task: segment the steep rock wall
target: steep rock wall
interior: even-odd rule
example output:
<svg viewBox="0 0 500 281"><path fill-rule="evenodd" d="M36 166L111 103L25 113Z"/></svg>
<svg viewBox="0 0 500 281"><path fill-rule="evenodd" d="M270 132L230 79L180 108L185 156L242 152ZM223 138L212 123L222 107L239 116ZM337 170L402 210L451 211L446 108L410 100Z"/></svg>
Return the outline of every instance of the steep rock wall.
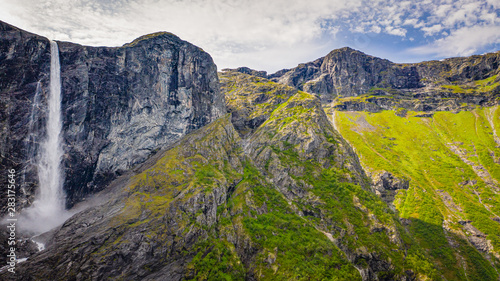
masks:
<svg viewBox="0 0 500 281"><path fill-rule="evenodd" d="M422 110L415 101L429 99L426 103L435 103L427 110L437 110L444 105L445 111L459 106L444 104L450 101L450 95L459 95L457 102L476 105L495 104L495 95L500 88L498 75L500 62L500 52L492 53L483 55L407 64L393 63L387 60L374 57L347 47L340 49L334 50L327 55L314 61L302 64L292 69L280 71L267 77L274 81L288 85L304 91L321 95L322 103L328 103L337 97L377 96L392 97L405 102L400 107ZM379 110L394 106L395 102L388 100L378 100L375 107ZM371 112L370 105L355 100L356 106L366 107ZM350 105L341 105L339 110L349 110Z"/></svg>
<svg viewBox="0 0 500 281"><path fill-rule="evenodd" d="M226 112L223 98L219 90L216 67L209 55L199 48L169 33L163 32L144 36L122 47L91 47L65 42L59 42L61 64L64 156L63 163L66 175L64 187L68 197L67 204L71 205L83 199L87 195L103 188L109 181L136 164L143 162L150 155L162 147L172 143L191 131L208 124ZM0 39L1 43L0 58L0 73L2 120L1 128L3 139L0 149L2 153L1 165L3 169L14 168L18 171L19 180L25 199L21 204L31 204L37 184L36 166L29 162L28 151L35 155L38 148L37 143L44 138L46 99L49 90L50 52L48 39L21 30L0 21ZM41 86L41 105L38 109L32 106L38 81ZM34 121L35 126L29 126L32 114Z"/></svg>

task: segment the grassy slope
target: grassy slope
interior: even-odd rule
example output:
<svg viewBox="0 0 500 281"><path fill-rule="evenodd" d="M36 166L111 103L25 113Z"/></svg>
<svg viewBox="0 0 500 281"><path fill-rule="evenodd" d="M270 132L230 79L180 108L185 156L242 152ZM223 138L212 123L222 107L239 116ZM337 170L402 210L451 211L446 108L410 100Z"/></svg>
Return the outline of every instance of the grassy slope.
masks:
<svg viewBox="0 0 500 281"><path fill-rule="evenodd" d="M315 96L300 91L278 104L272 99L268 119L245 140L245 148L227 116L187 136L171 149L153 166L135 176L121 212L111 219L112 235L91 256L99 263L113 263L116 257L108 255L134 246L137 233L144 233L141 243L153 245L159 259L142 266L142 272L154 272L173 260L186 259L184 277L189 280L241 280L252 278L259 280L361 280L360 271L367 272L370 268L381 280L402 279L410 269L419 280L440 280L441 273L448 280L489 280L497 275L486 260L460 236L461 226L455 221L468 219L491 239L498 229L493 223L483 227L479 218L490 221L476 194L449 187L449 183L437 180L451 172L437 167L461 167L459 173L477 181L477 188L483 198L488 188L472 170L451 152L438 140L458 135L451 131L446 133L444 127L450 127L443 121L420 118L397 119L391 111L378 114L339 113L341 132L351 141L362 157L363 162L373 170L384 169L411 179L411 189L397 196L397 205L402 217L413 218L413 223L406 229L388 206L364 186L363 179L347 146L328 121L319 101ZM437 189L448 192L463 211L456 219ZM409 155L416 148L432 154L434 161L425 158L422 152ZM477 161L490 168L482 155L482 150L478 149ZM443 232L441 226L445 220L449 220L450 233ZM356 128L360 117L366 120L363 128ZM274 85L268 81L258 81L268 88ZM487 206L494 211L497 205L495 201ZM409 121L414 132L403 126ZM426 137L427 132L434 132L437 137ZM454 240L455 247L449 247L449 240ZM498 174L491 168L492 178ZM427 175L423 169L437 174ZM459 271L465 264L467 272ZM466 179L452 182L457 185ZM498 117L498 111L489 113ZM485 113L478 110L478 117Z"/></svg>
<svg viewBox="0 0 500 281"><path fill-rule="evenodd" d="M259 280L360 280L359 272L352 264L362 269L368 267L374 255L379 262L386 262L387 268L377 271L378 277L402 276L406 270L411 269L419 276L435 276L435 270L423 251L411 246L414 242L404 231L394 215L380 199L361 187L347 182L351 173L345 163L338 163L342 153L335 153L339 148L338 136L328 122L320 126L318 120L327 120L315 96L299 92L272 111L269 118L250 139L263 151L272 151L271 161L262 161L257 152L243 155L226 145L227 155L238 156L244 168L243 172L214 157L209 159L203 155L219 155L211 146L223 131L214 129L204 130L209 134L197 138L172 149L153 167L138 175L131 199L126 209L135 210L139 201L141 212L126 212L128 219L147 213L161 212L177 201L184 201L201 192L208 195L217 185L237 179L238 183L231 194L217 208L216 223L209 226L199 222L204 213L188 214L178 213L177 224L181 233L195 229L205 235L190 249L186 249L186 255L190 252L195 255L187 267L187 279L204 280L242 280L251 276ZM297 183L305 191L303 196L289 197L287 191L295 188L289 184L278 186L271 183L276 173ZM186 144L201 151L201 155L186 152ZM215 123L209 127L228 126L226 119ZM311 152L306 151L308 146L320 143L319 147ZM323 159L314 153L326 153L330 159ZM346 252L357 259L349 261Z"/></svg>
<svg viewBox="0 0 500 281"><path fill-rule="evenodd" d="M449 85L441 85L442 88L450 91L454 93L486 93L492 91L496 89L500 86L500 80L498 75L493 75L485 79L473 81L466 84L461 84L457 83Z"/></svg>
<svg viewBox="0 0 500 281"><path fill-rule="evenodd" d="M282 177L280 170L292 178L295 183L287 187L291 189L293 185L305 186L301 189L290 190L293 193L305 192L306 194L289 200L294 202L295 208L305 213L305 218L315 223L319 229L331 234L334 239L339 243L347 246L351 252L355 252L364 246L366 252L390 253L390 249L397 249L399 245L390 241L385 231L377 232L369 231L374 221L392 228L394 224L392 217L387 215L387 208L375 197L358 186L346 183L345 179L349 173L342 165L341 159L345 155L335 155L333 151L338 150L338 143L331 128L327 122L321 122L322 112L319 105L312 95L300 92L275 110L271 116L257 131L251 141L259 143L258 155L264 154L269 148L272 152L263 168L264 172L272 177ZM314 152L310 153L305 152L308 143L312 143L314 138L322 144L317 150L329 151L328 158L315 158ZM354 201L361 199L360 206L356 206ZM357 265L364 267L363 261L359 260ZM343 182L339 182L338 178L344 178ZM369 208L361 207L368 204Z"/></svg>
<svg viewBox="0 0 500 281"><path fill-rule="evenodd" d="M383 202L369 191L350 182L364 182L353 166L353 155L348 153L346 144L331 126L317 98L312 95L300 91L272 110L268 118L247 140L250 156L255 164L247 167L246 175L253 175L252 180L245 178L229 202L225 214L240 214L229 218L233 224L242 220L247 233L260 249L252 263L258 278L266 280L314 279L343 280L360 276L346 260L346 256L358 268L364 270L377 261L383 264L376 274L380 277L401 278L407 270L412 270L423 279L427 277L437 279L436 270L423 251L413 246L414 240L408 236L396 217ZM265 83L269 88L283 86L260 79L254 81L244 75L239 74L238 94L234 95L235 91L229 90L229 109L239 108L242 103L247 103L247 97L255 94L255 83ZM270 259L276 258L276 262L270 263ZM327 253L327 260L321 257ZM253 216L248 217L243 215L249 213ZM344 254L335 246L341 247ZM328 234L334 242L328 240Z"/></svg>
<svg viewBox="0 0 500 281"><path fill-rule="evenodd" d="M411 232L435 259L443 275L450 280L495 280L499 276L487 259L464 239L467 233L459 222L470 220L472 225L487 235L493 247L493 253L497 255L500 251L500 224L492 219L499 213L500 199L498 192L500 147L495 143L493 125L498 132L499 108L478 108L471 112L462 112L455 114L448 112L438 112L431 118L411 117L398 117L392 110L373 114L364 112L336 112L336 124L338 129L357 151L364 166L371 172L388 171L400 177L410 179L410 189L399 191L395 203L401 217L412 219ZM498 267L498 260L491 255L493 262ZM466 272L457 271L459 267L466 268Z"/></svg>
<svg viewBox="0 0 500 281"><path fill-rule="evenodd" d="M245 119L247 127L242 124L235 124L240 133L244 135L252 131L248 123L258 125L270 116L274 109L286 101L298 91L291 87L275 83L266 79L236 72L228 71L218 73L221 85L221 89L225 94L226 103L229 111L234 113L233 120L235 116Z"/></svg>

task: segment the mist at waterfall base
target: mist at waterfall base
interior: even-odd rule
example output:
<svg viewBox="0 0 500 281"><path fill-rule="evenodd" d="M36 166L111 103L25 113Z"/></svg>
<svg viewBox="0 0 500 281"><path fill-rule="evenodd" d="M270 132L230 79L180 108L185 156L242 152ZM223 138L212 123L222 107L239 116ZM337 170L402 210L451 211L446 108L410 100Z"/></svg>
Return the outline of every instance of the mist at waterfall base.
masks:
<svg viewBox="0 0 500 281"><path fill-rule="evenodd" d="M48 231L64 222L71 215L65 208L65 195L63 189L63 184L64 174L61 168L61 160L63 155L63 151L61 139L62 122L61 117L61 90L60 67L58 47L56 42L50 41L51 56L50 77L50 91L47 102L47 109L46 138L41 141L38 154L35 159L29 159L37 165L39 185L33 204L28 208L23 211L18 219L20 231L38 234Z"/></svg>

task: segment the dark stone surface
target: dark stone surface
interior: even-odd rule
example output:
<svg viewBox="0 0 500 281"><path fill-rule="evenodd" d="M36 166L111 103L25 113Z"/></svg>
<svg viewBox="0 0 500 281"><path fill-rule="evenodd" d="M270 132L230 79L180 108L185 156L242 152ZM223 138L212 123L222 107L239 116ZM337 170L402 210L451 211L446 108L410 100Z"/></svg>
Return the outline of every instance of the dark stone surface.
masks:
<svg viewBox="0 0 500 281"><path fill-rule="evenodd" d="M267 78L268 76L266 71L260 71L251 69L247 67L239 67L235 69L228 69L230 68L222 69L222 71L226 71L237 72L263 78Z"/></svg>
<svg viewBox="0 0 500 281"><path fill-rule="evenodd" d="M60 54L62 89L63 133L65 182L64 187L67 194L67 205L70 206L102 188L114 178L134 165L142 162L159 149L179 139L188 132L206 125L226 112L224 101L219 89L216 67L209 54L172 34L163 32L141 37L129 44L116 48L83 46L66 42L58 42ZM44 139L46 102L49 91L50 61L50 47L47 39L18 29L0 21L0 106L2 138L0 145L1 160L0 167L3 174L9 167L17 170L20 198L19 207L32 203L37 184L36 166L29 163L29 151L36 155L39 141ZM41 85L41 108L32 108L37 82ZM32 126L32 140L29 145L29 122L33 109L36 126Z"/></svg>
<svg viewBox="0 0 500 281"><path fill-rule="evenodd" d="M36 154L36 151L28 151L29 131L29 123L31 111L36 110L32 106L38 81L44 85L48 85L50 73L50 48L48 39L26 32L4 23L0 21L0 146L0 175L2 179L7 179L7 169L16 169L16 197L18 206L26 205L26 198L21 196L21 182L26 191L35 190L35 167L27 162L27 154ZM43 132L37 129L45 127L45 116L40 116L33 125L32 137L39 139L43 138ZM4 214L6 209L7 196L1 196L0 201L0 214ZM42 89L41 98L42 106L46 100L46 91Z"/></svg>
<svg viewBox="0 0 500 281"><path fill-rule="evenodd" d="M446 104L449 98L457 99L457 103L468 103L476 105L490 105L496 98L490 93L478 95L450 92L442 89L440 85L463 85L487 78L499 73L500 57L500 52L477 56L453 58L443 60L408 64L398 64L362 53L362 52L346 47L331 51L328 55L311 62L300 64L296 68L282 70L268 76L269 79L312 93L321 95L322 103L330 102L336 97L350 97L368 94L373 95L384 95L407 100L400 106L413 110L443 110L456 109L458 106ZM346 103L336 108L340 110L375 110L391 109L395 103L391 99L377 100L376 105L360 104L358 100L351 103L357 103L357 108ZM418 101L424 99L430 106L426 108L419 106ZM497 87L493 92L498 93ZM442 95L449 95L452 97L446 97Z"/></svg>

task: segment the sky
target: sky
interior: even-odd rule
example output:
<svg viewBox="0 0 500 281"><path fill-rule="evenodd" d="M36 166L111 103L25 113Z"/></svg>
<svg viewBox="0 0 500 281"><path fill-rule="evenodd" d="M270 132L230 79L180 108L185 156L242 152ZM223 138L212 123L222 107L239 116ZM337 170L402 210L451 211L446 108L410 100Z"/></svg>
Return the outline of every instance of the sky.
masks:
<svg viewBox="0 0 500 281"><path fill-rule="evenodd" d="M168 31L200 47L211 54L219 69L246 66L254 69L272 72L314 60L337 48L348 46L368 54L398 62L416 62L500 51L500 0L421 0L405 1L381 0L169 0L0 0L0 20L53 40L68 41L91 46L120 46L142 35L160 31Z"/></svg>

